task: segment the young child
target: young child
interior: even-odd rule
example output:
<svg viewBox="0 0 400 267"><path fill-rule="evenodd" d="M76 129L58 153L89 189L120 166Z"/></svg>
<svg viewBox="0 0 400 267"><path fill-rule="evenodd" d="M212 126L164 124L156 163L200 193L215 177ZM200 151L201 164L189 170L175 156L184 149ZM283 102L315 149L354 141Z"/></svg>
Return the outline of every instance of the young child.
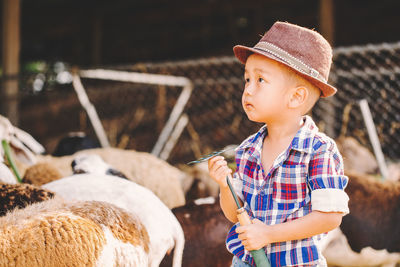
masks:
<svg viewBox="0 0 400 267"><path fill-rule="evenodd" d="M249 251L264 248L272 266L326 266L326 262L321 252L321 244L327 232L339 226L344 215L348 213L348 197L344 190L348 180L343 171L343 161L334 141L319 131L311 118L305 115L313 106L320 97L335 95L336 89L327 83L332 57L332 50L328 42L317 32L290 23L276 22L253 48L238 45L233 48L236 57L245 65L245 83L242 99L242 105L249 119L255 122L260 122L265 124L257 133L247 138L236 150L237 171L232 175L223 157L217 156L210 159L208 164L210 176L220 185L220 204L225 216L235 224L229 231L226 242L227 248L234 255L232 266L256 266ZM236 211L237 207L227 185L226 176L230 177L236 192L252 220L252 225L240 226L237 222Z"/></svg>

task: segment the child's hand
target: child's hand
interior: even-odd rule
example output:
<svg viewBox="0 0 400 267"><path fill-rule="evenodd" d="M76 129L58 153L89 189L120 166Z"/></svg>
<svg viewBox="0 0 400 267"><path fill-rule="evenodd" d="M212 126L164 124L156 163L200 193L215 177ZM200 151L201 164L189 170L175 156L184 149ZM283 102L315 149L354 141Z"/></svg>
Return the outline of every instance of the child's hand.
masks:
<svg viewBox="0 0 400 267"><path fill-rule="evenodd" d="M238 226L235 231L239 234L238 237L241 240L244 247L247 251L257 250L265 246L269 243L267 239L268 235L268 226L259 220L257 219L253 219L251 224L242 226Z"/></svg>
<svg viewBox="0 0 400 267"><path fill-rule="evenodd" d="M216 181L219 185L221 187L227 187L226 177L227 175L231 176L232 170L228 167L227 163L222 156L216 156L210 159L209 158L208 165L209 173L212 179Z"/></svg>

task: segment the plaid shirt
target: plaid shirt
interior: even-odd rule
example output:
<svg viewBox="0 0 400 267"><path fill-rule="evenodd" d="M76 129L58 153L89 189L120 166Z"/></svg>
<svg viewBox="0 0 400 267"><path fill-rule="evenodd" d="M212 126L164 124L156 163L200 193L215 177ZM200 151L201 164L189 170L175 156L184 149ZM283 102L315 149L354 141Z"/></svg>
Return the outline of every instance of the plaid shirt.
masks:
<svg viewBox="0 0 400 267"><path fill-rule="evenodd" d="M256 218L267 224L272 225L294 220L308 214L313 210L317 210L330 212L335 211L348 213L347 202L348 198L343 189L346 187L348 179L343 172L343 163L334 141L320 132L310 117L304 116L304 124L293 139L289 148L277 157L268 173L264 172L261 162L261 154L263 141L268 132L265 125L255 134L246 139L236 150L236 158L237 170L233 176L233 184L238 195L242 200L245 208L251 218ZM326 262L319 248L322 238L327 234L321 234L305 239L269 244L264 248L272 266L326 266ZM229 231L226 242L227 249L242 260L255 267L255 264L250 253L245 250L235 230L238 225L238 222ZM316 200L312 199L314 190Z"/></svg>

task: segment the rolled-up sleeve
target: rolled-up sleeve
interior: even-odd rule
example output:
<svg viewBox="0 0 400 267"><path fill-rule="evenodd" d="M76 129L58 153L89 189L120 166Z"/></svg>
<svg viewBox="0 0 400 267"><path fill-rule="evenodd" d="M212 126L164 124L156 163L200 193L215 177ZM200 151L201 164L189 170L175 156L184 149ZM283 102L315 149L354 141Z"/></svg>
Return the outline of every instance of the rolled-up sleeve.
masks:
<svg viewBox="0 0 400 267"><path fill-rule="evenodd" d="M344 190L348 182L348 177L344 175L343 160L333 140L331 142L323 143L317 143L314 147L315 149L309 164L309 171L308 184L311 191L311 200L312 210L315 210L325 212L340 212L345 214L349 213L348 203L349 199L348 195L346 194Z"/></svg>

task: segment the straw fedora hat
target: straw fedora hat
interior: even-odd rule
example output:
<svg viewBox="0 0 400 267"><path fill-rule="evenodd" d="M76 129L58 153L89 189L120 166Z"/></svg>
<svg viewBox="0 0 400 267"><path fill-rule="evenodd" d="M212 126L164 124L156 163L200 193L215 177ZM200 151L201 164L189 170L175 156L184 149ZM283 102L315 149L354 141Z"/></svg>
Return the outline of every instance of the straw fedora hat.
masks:
<svg viewBox="0 0 400 267"><path fill-rule="evenodd" d="M233 50L236 57L244 64L249 56L254 53L262 55L279 62L289 67L321 90L321 97L327 97L335 94L337 89L327 83L332 59L332 49L330 45L318 32L309 29L285 22L275 22L254 47L248 47L240 45L234 46Z"/></svg>

